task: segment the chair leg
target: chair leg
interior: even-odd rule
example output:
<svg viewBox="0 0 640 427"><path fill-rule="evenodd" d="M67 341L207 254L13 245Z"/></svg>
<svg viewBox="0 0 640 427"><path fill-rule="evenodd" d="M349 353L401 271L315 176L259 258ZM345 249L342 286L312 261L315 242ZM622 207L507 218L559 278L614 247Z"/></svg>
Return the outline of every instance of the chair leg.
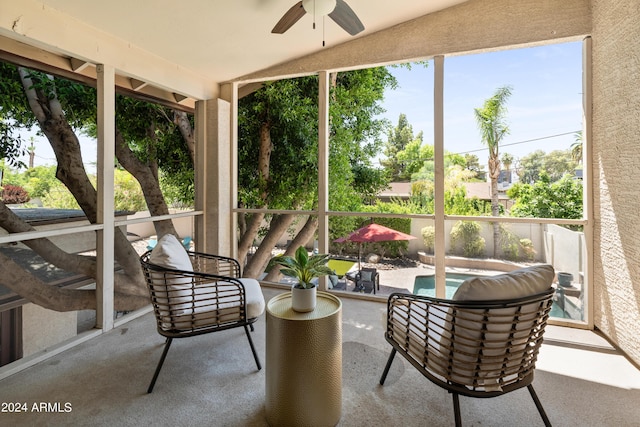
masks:
<svg viewBox="0 0 640 427"><path fill-rule="evenodd" d="M380 379L380 385L384 385L385 379L386 381L386 376L387 376L397 351L394 347L392 350L389 357L386 365L382 375Z"/></svg>
<svg viewBox="0 0 640 427"><path fill-rule="evenodd" d="M156 368L154 375L150 384L148 388L148 393L151 393L153 389L158 376L160 371L162 367L168 351L172 342L172 338L167 338L165 344L163 352Z"/></svg>
<svg viewBox="0 0 640 427"><path fill-rule="evenodd" d="M256 351L251 337L250 334L249 329L246 324L244 327L254 358L257 366L257 370L261 370L261 365Z"/></svg>
<svg viewBox="0 0 640 427"><path fill-rule="evenodd" d="M529 384L527 387L534 402L546 427L551 427L551 424L545 412L539 399L536 394L532 384Z"/></svg>
<svg viewBox="0 0 640 427"><path fill-rule="evenodd" d="M454 411L455 423L456 427L461 427L462 425L461 420L460 407L459 400L459 396L456 392L452 392L453 397Z"/></svg>

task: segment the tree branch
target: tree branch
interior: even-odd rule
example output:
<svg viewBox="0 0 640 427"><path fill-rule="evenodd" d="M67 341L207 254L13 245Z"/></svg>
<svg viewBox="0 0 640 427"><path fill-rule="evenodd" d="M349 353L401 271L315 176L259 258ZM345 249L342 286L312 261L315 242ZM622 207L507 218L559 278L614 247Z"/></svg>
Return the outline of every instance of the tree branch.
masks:
<svg viewBox="0 0 640 427"><path fill-rule="evenodd" d="M141 162L130 149L122 134L116 128L116 156L121 165L138 180L142 189L148 208L152 216L166 215L169 214L169 210L165 202L156 177L155 177L151 168ZM153 222L159 238L167 233L177 235L174 227L172 221L168 220Z"/></svg>

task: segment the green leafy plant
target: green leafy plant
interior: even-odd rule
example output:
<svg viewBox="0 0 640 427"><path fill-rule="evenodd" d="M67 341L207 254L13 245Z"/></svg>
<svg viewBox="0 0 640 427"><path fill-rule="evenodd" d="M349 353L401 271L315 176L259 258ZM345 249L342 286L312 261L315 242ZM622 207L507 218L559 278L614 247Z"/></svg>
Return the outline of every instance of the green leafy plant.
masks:
<svg viewBox="0 0 640 427"><path fill-rule="evenodd" d="M525 238L521 238L523 239L520 239L520 247L523 253L525 260L529 261L533 261L535 258L536 252L533 243L530 239Z"/></svg>
<svg viewBox="0 0 640 427"><path fill-rule="evenodd" d="M312 288L316 285L311 280L315 278L332 274L333 272L326 264L330 255L322 254L318 254L309 256L307 250L301 245L296 251L293 257L281 255L272 258L269 264L269 269L276 265L281 265L280 272L286 276L295 278L298 282L297 287L308 289Z"/></svg>
<svg viewBox="0 0 640 427"><path fill-rule="evenodd" d="M452 228L450 235L451 235L451 241L454 253L461 254L466 257L474 258L483 256L485 251L485 239L480 236L481 227L477 222L469 221L458 221Z"/></svg>
<svg viewBox="0 0 640 427"><path fill-rule="evenodd" d="M435 227L431 226L427 226L421 229L421 233L423 238L424 245L426 246L426 252L430 254L434 254L435 242Z"/></svg>
<svg viewBox="0 0 640 427"><path fill-rule="evenodd" d="M500 242L503 255L506 259L512 261L516 261L519 259L520 245L520 238L505 226L501 224L500 229L501 233L500 238Z"/></svg>

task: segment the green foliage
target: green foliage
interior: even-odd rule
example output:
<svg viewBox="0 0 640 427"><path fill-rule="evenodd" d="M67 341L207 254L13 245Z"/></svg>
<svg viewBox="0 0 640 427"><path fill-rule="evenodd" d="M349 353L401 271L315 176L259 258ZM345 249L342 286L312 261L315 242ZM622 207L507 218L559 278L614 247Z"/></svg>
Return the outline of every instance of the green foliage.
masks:
<svg viewBox="0 0 640 427"><path fill-rule="evenodd" d="M500 244L504 258L511 261L518 261L522 260L527 261L534 261L536 253L532 240L525 238L521 238L514 233L509 229L508 225L500 224Z"/></svg>
<svg viewBox="0 0 640 427"><path fill-rule="evenodd" d="M49 190L41 199L43 206L48 208L65 209L80 209L80 207L71 193L61 182L57 181L49 188Z"/></svg>
<svg viewBox="0 0 640 427"><path fill-rule="evenodd" d="M536 253L533 242L529 239L525 238L519 239L521 252L524 259L524 260L529 261L533 261L535 258Z"/></svg>
<svg viewBox="0 0 640 427"><path fill-rule="evenodd" d="M267 82L262 88L240 100L238 113L239 203L248 208L267 207L274 209L296 209L313 208L317 203L318 170L317 117L318 76ZM330 95L329 206L331 210L358 210L362 202L369 202L387 183L380 171L373 167L372 160L380 150L381 142L378 137L385 122L375 118L383 111L380 105L385 89L395 85L395 78L383 67L337 73ZM260 153L260 138L266 134L271 138L272 148L269 159L269 173L267 179L257 172Z"/></svg>
<svg viewBox="0 0 640 427"><path fill-rule="evenodd" d="M575 175L575 170L579 163L575 161L571 150L555 150L547 154L542 150L537 150L521 158L520 161L519 174L520 182L526 184L533 184L540 180L543 173L547 175L549 182L554 182L559 180L565 175Z"/></svg>
<svg viewBox="0 0 640 427"><path fill-rule="evenodd" d="M30 198L27 192L22 187L9 184L7 184L0 188L2 191L2 202L6 204L20 204L28 202Z"/></svg>
<svg viewBox="0 0 640 427"><path fill-rule="evenodd" d="M171 189L172 195L171 201L175 200L183 204L193 204L193 166L188 149L174 121L174 111L166 107L117 94L116 99L116 121L117 131L123 138L139 160L155 169L157 163L160 175L164 176L164 185ZM85 85L32 70L28 72L35 90L57 98L64 111L65 117L73 129L92 137L96 137L96 89ZM12 123L12 129L29 129L37 123L25 96L16 66L0 62L0 123ZM46 198L51 207L76 207L77 203L67 200L67 194L55 182L55 166L43 168L39 167L28 170L21 183L33 197ZM137 210L143 206L129 181L125 179L122 191L119 195L116 183L116 209ZM16 137L11 140L15 154L21 143ZM60 201L46 194L50 191L60 194Z"/></svg>
<svg viewBox="0 0 640 427"><path fill-rule="evenodd" d="M481 200L476 197L471 198L467 198L466 188L463 184L473 178L473 173L459 164L451 164L451 159L446 167L444 204L445 202L445 213L452 215L456 215L479 216L491 213L491 205L486 201ZM434 214L434 187L432 171L429 178L417 180L412 183L412 189L411 202L416 205L421 206L423 213ZM433 162L426 162L424 166L433 165Z"/></svg>
<svg viewBox="0 0 640 427"><path fill-rule="evenodd" d="M135 212L140 211L145 211L147 208L143 193L139 183L131 174L123 170L116 169L114 179L115 190L114 199L115 210L120 211L131 211Z"/></svg>
<svg viewBox="0 0 640 427"><path fill-rule="evenodd" d="M381 162L388 176L390 181L402 181L407 180L422 167L424 160L433 158L433 150L432 146L428 146L422 149L423 135L421 131L414 137L412 126L409 124L405 114L400 114L397 126L388 131L387 141L383 153L386 157ZM431 147L430 152L427 147Z"/></svg>
<svg viewBox="0 0 640 427"><path fill-rule="evenodd" d="M506 106L506 101L511 95L512 88L508 85L497 89L493 96L485 101L481 107L474 110L477 123L481 133L482 141L489 149L490 158L498 159L499 148L499 144L503 137L509 133L509 128L506 123L505 116L507 111Z"/></svg>
<svg viewBox="0 0 640 427"><path fill-rule="evenodd" d="M503 257L508 260L515 261L519 259L520 247L520 241L519 237L515 234L506 226L501 224L500 227L500 243L502 251Z"/></svg>
<svg viewBox="0 0 640 427"><path fill-rule="evenodd" d="M546 218L581 219L583 215L583 187L582 182L567 174L559 180L552 183L548 174L543 171L535 184L527 184L517 183L508 190L507 195L515 202L510 212L512 216L521 217Z"/></svg>
<svg viewBox="0 0 640 427"><path fill-rule="evenodd" d="M451 233L450 231L452 252L456 254L471 258L481 257L485 255L485 239L480 236L481 227L477 222L471 221L458 221L452 228Z"/></svg>
<svg viewBox="0 0 640 427"><path fill-rule="evenodd" d="M57 179L55 175L56 171L56 166L37 166L20 173L7 169L4 181L16 185L22 185L32 198L41 197L48 193L52 185L56 185Z"/></svg>
<svg viewBox="0 0 640 427"><path fill-rule="evenodd" d="M293 257L281 255L275 257L270 260L267 270L268 271L276 265L282 266L280 272L286 276L295 278L299 284L295 286L307 289L313 288L315 286L312 282L312 279L323 276L333 274L333 271L326 265L329 258L328 254L318 254L310 256L304 246L299 246Z"/></svg>
<svg viewBox="0 0 640 427"><path fill-rule="evenodd" d="M486 181L486 176L485 178L486 173L483 169L483 166L480 164L478 156L474 154L464 154L465 168L473 174L471 180L476 181L476 180L481 181Z"/></svg>
<svg viewBox="0 0 640 427"><path fill-rule="evenodd" d="M2 119L0 115L0 159L6 160L9 165L13 167L23 167L26 165L17 158L27 153L26 150L22 145L22 140L19 134L15 134L12 124Z"/></svg>
<svg viewBox="0 0 640 427"><path fill-rule="evenodd" d="M44 207L64 209L80 209L73 196L61 182L55 176L56 166L39 166L27 170L21 173L11 172L6 175L6 182L15 185L23 185L31 197L40 197ZM143 211L147 209L145 200L139 184L132 175L122 169L115 169L114 174L114 194L115 210L128 211ZM90 176L91 183L96 186L96 176Z"/></svg>
<svg viewBox="0 0 640 427"><path fill-rule="evenodd" d="M422 234L424 244L426 248L426 252L432 254L434 253L435 245L435 226L427 226L421 229L421 236Z"/></svg>

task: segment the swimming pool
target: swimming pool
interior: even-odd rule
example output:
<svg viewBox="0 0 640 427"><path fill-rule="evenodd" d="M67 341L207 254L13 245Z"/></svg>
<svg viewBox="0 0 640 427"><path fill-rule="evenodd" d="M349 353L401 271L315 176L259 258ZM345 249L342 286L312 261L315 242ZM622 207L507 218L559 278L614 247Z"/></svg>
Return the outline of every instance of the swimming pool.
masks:
<svg viewBox="0 0 640 427"><path fill-rule="evenodd" d="M413 294L435 297L435 275L424 275L420 276L416 276L414 282ZM465 280L476 277L483 277L481 275L458 273L446 273L446 288L445 299L451 299L458 288ZM571 318L571 316L561 307L554 301L550 314L551 317L562 318Z"/></svg>
<svg viewBox="0 0 640 427"><path fill-rule="evenodd" d="M420 275L415 277L414 283L413 294L435 297L435 275ZM465 280L476 277L480 277L481 275L457 273L446 273L446 298L451 299L458 288Z"/></svg>

